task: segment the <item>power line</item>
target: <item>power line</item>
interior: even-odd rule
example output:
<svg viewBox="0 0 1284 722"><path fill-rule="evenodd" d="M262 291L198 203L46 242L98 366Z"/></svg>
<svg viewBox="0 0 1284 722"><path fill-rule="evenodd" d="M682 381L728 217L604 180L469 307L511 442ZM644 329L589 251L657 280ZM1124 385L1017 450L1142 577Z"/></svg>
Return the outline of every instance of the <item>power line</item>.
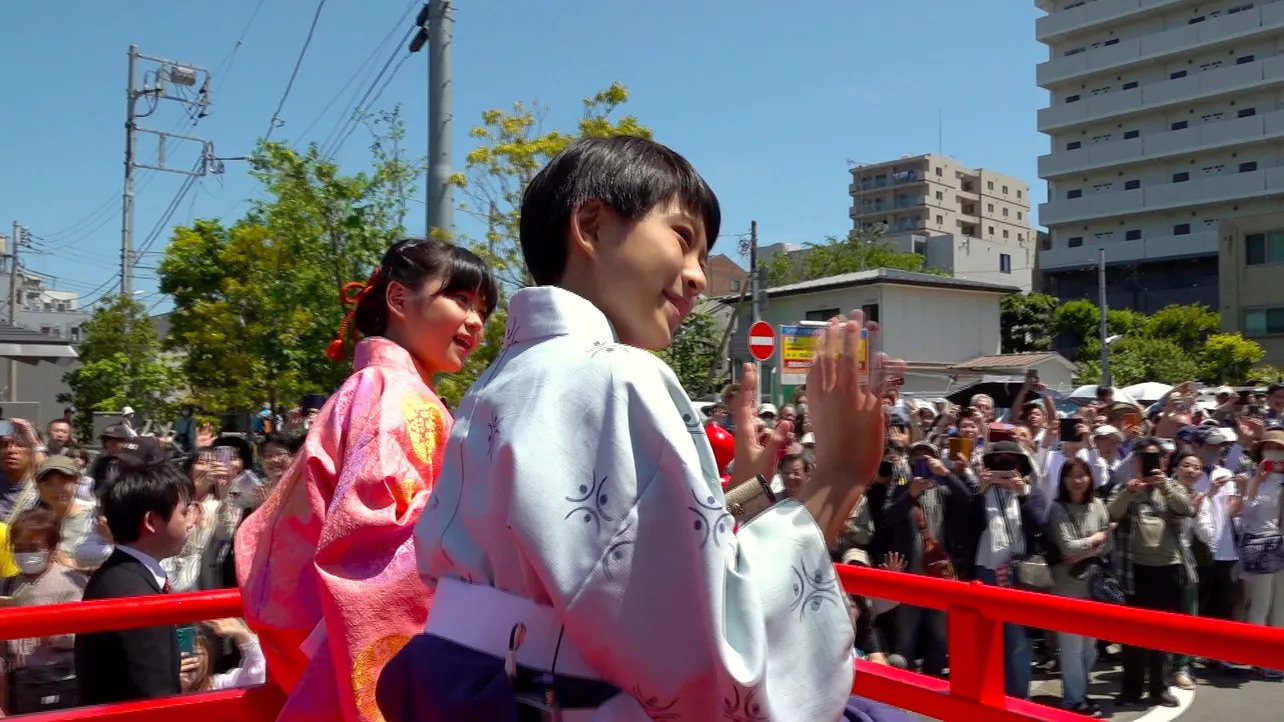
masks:
<svg viewBox="0 0 1284 722"><path fill-rule="evenodd" d="M280 115L291 91L312 40L323 9L327 0L319 0L317 7L303 45L297 58L284 92L272 117L264 139L270 138L275 127L282 123Z"/></svg>
<svg viewBox="0 0 1284 722"><path fill-rule="evenodd" d="M361 119L374 105L393 80L400 69L411 56L407 52L396 65L383 83L370 99L364 108L355 109L351 117L351 122L345 134L339 139L334 147L326 156L328 159L334 157L359 126Z"/></svg>
<svg viewBox="0 0 1284 722"><path fill-rule="evenodd" d="M262 8L267 0L258 0L250 16L239 35L227 57L223 60L215 70L215 74L221 74L214 91L220 90L223 86L248 33Z"/></svg>

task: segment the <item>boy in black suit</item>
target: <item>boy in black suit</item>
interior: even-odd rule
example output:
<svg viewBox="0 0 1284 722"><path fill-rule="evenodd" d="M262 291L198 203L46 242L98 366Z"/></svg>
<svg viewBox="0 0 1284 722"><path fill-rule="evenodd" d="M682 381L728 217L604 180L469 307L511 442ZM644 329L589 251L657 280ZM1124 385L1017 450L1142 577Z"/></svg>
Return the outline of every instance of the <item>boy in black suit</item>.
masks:
<svg viewBox="0 0 1284 722"><path fill-rule="evenodd" d="M117 547L111 556L89 579L83 600L137 597L169 593L169 583L159 561L180 553L194 519L190 504L195 495L192 482L168 461L152 439L141 438L129 441L102 469L110 470L110 477L95 479L102 511ZM161 697L180 694L180 649L175 625L77 635L75 643L75 664L81 704L90 705Z"/></svg>

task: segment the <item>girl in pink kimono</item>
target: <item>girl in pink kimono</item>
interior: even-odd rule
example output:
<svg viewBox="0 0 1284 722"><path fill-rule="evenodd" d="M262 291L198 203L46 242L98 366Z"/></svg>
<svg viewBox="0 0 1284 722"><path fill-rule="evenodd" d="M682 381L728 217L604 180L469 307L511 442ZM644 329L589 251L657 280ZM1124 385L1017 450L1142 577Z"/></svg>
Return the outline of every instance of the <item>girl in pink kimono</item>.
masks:
<svg viewBox="0 0 1284 722"><path fill-rule="evenodd" d="M349 322L363 338L354 348L353 375L332 395L314 422L302 449L265 504L244 522L236 536L235 553L246 619L260 638L272 677L290 694L280 720L383 722L375 701L375 685L383 666L411 637L424 629L432 597L418 576L412 534L438 474L453 418L432 390L434 374L458 372L481 341L483 325L498 301L498 285L487 264L467 250L433 240L402 240L392 246L368 283L345 286L345 301L353 305L327 355L342 360Z"/></svg>

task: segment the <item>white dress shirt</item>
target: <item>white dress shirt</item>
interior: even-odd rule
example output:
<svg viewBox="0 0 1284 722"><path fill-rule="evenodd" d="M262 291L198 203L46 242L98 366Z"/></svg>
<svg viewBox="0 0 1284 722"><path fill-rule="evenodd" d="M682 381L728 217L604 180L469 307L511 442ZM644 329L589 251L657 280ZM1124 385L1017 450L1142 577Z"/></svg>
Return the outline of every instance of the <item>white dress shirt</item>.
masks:
<svg viewBox="0 0 1284 722"><path fill-rule="evenodd" d="M143 564L146 569L151 573L158 589L163 590L168 582L168 578L161 564L155 559L147 554L129 546L123 545L117 545L116 548L128 554L136 559Z"/></svg>

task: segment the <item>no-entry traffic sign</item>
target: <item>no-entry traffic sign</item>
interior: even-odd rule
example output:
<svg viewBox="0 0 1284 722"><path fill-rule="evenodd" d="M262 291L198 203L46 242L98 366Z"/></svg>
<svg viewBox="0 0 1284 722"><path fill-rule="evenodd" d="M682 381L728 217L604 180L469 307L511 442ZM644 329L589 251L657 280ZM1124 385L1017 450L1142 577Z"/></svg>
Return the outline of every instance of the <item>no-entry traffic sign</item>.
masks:
<svg viewBox="0 0 1284 722"><path fill-rule="evenodd" d="M759 361L769 360L775 352L776 340L775 330L768 322L758 321L750 327L748 335L748 346L750 354Z"/></svg>

